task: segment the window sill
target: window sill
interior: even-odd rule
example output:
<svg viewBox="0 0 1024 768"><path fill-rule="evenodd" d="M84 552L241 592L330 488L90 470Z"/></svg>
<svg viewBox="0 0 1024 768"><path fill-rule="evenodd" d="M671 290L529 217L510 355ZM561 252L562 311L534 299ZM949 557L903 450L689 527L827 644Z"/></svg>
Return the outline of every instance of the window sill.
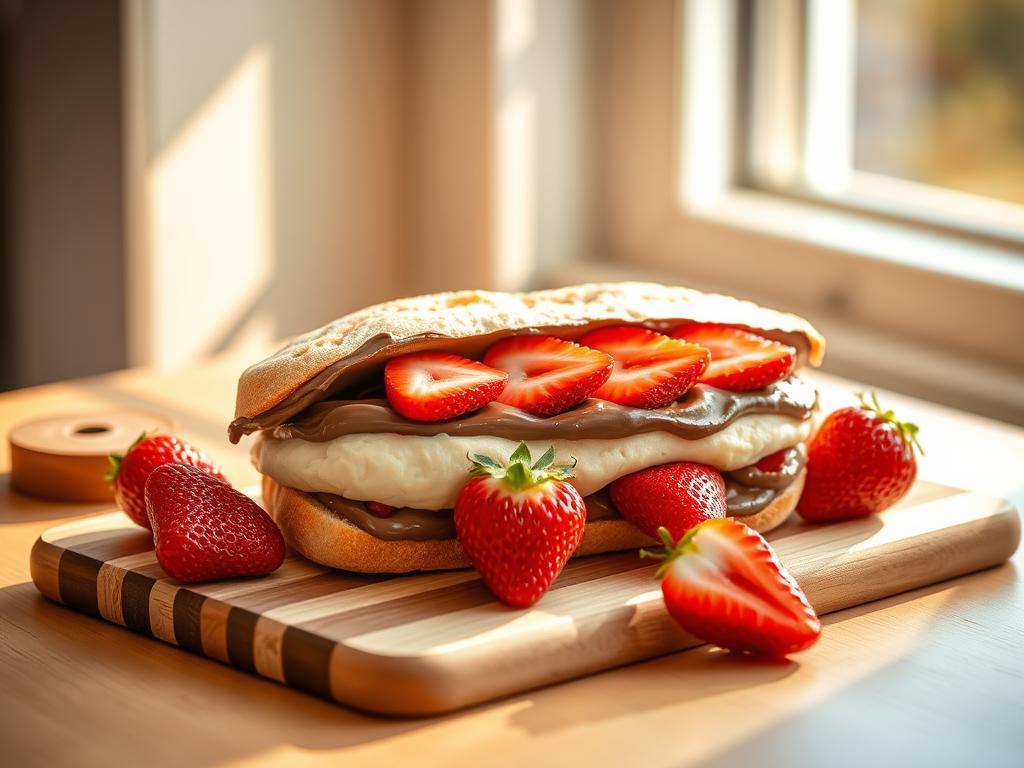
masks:
<svg viewBox="0 0 1024 768"><path fill-rule="evenodd" d="M691 215L766 235L785 238L836 251L842 251L874 261L1017 292L1024 300L1024 250L981 243L973 240L919 229L913 227L754 190L736 189L728 193L715 205L692 211Z"/></svg>

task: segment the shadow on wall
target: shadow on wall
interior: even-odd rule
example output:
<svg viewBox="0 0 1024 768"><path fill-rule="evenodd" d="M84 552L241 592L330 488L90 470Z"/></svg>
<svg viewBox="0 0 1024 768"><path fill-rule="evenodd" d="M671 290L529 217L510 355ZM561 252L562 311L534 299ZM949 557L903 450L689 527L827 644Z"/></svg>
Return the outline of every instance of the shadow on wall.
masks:
<svg viewBox="0 0 1024 768"><path fill-rule="evenodd" d="M302 14L276 2L218 2L149 0L131 17L134 67L140 76L130 114L142 141L135 148L134 189L142 231L132 233L140 263L129 264L129 304L133 318L143 318L130 341L133 360L169 367L199 356L304 331L354 307L401 293L399 258L402 247L399 137L401 63L400 4L320 1L304 4Z"/></svg>

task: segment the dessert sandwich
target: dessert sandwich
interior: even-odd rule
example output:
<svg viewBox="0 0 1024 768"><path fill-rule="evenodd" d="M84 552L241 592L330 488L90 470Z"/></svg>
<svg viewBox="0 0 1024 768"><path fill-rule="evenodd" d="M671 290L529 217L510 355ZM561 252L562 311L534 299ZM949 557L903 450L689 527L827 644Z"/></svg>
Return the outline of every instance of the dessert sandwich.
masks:
<svg viewBox="0 0 1024 768"><path fill-rule="evenodd" d="M727 491L727 514L762 532L780 525L796 507L804 482L805 448L818 402L814 387L793 373L802 365L820 365L824 338L804 319L728 297L650 283L588 284L526 293L460 291L390 301L354 312L292 342L241 374L231 441L256 433L251 457L263 477L263 500L292 548L318 563L350 571L387 573L467 567L471 564L457 537L452 508L470 476L471 457L508 458L523 441L535 457L553 448L556 463L574 465L571 481L586 503L586 526L575 556L639 547L652 540L619 514L608 490L614 481L645 469L674 462L695 462L720 471Z"/></svg>

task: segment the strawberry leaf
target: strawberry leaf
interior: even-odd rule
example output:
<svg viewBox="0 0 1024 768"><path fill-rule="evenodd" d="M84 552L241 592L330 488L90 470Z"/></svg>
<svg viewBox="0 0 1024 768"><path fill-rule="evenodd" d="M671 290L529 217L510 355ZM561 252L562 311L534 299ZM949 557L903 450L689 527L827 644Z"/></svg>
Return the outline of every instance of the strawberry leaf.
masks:
<svg viewBox="0 0 1024 768"><path fill-rule="evenodd" d="M470 471L473 474L489 474L489 472L479 471L485 468L488 470L502 470L503 468L500 464L488 456L481 454L472 454L469 458L472 464Z"/></svg>
<svg viewBox="0 0 1024 768"><path fill-rule="evenodd" d="M120 470L124 456L117 454L110 454L107 458L111 466L110 470L104 474L104 479L108 482L112 484L116 481L117 476Z"/></svg>
<svg viewBox="0 0 1024 768"><path fill-rule="evenodd" d="M510 457L510 464L521 463L529 465L531 461L531 456L527 445L524 440L518 446Z"/></svg>
<svg viewBox="0 0 1024 768"><path fill-rule="evenodd" d="M525 442L521 442L511 456L508 465L502 465L490 457L482 454L473 454L468 456L471 463L470 474L474 476L489 476L503 480L514 489L521 490L542 484L551 480L564 480L570 478L576 463L575 458L570 465L553 466L555 452L552 445L531 467L531 455Z"/></svg>
<svg viewBox="0 0 1024 768"><path fill-rule="evenodd" d="M547 468L553 464L555 454L554 447L550 446L545 452L532 466L532 470L541 470Z"/></svg>
<svg viewBox="0 0 1024 768"><path fill-rule="evenodd" d="M872 391L870 396L871 402L867 402L864 393L856 393L861 407L876 414L882 421L893 424L907 443L921 455L926 455L918 439L919 427L914 423L898 421L893 410L885 410L881 407L876 392Z"/></svg>

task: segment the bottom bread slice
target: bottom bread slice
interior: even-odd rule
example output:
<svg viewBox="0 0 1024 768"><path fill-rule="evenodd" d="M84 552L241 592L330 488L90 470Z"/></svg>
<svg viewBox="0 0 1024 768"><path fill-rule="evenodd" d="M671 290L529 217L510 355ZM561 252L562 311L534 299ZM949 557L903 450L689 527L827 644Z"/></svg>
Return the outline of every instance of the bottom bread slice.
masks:
<svg viewBox="0 0 1024 768"><path fill-rule="evenodd" d="M458 539L420 541L386 541L373 536L332 512L307 493L280 484L268 476L263 476L262 486L264 505L279 525L289 546L310 560L333 568L364 573L398 573L472 567ZM572 557L638 548L655 542L625 520L615 519L587 522L582 540ZM805 472L801 471L794 481L766 507L758 513L740 518L746 524L762 532L773 529L786 520L795 507L803 488Z"/></svg>

